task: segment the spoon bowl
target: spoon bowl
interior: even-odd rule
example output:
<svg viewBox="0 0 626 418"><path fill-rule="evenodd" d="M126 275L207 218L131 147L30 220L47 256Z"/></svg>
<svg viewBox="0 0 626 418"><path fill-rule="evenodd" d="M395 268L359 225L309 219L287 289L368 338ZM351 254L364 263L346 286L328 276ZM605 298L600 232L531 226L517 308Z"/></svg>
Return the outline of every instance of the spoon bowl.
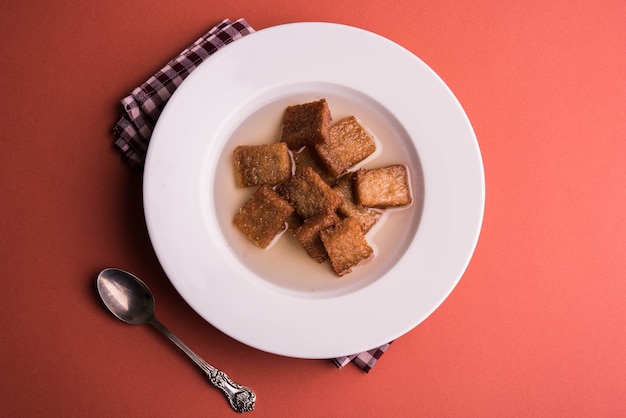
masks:
<svg viewBox="0 0 626 418"><path fill-rule="evenodd" d="M233 382L225 373L210 365L189 348L160 322L155 318L155 303L153 295L145 283L131 273L115 268L109 268L101 271L96 280L96 287L101 300L110 312L120 320L129 324L150 324L157 328L185 353L205 374L211 384L221 390L226 396L232 408L239 413L253 410L257 395L249 388Z"/></svg>
<svg viewBox="0 0 626 418"><path fill-rule="evenodd" d="M125 322L131 324L139 324L150 323L154 318L155 301L153 296L147 285L134 275L118 269L109 268L104 270L98 275L96 283L98 292L102 301L113 315Z"/></svg>

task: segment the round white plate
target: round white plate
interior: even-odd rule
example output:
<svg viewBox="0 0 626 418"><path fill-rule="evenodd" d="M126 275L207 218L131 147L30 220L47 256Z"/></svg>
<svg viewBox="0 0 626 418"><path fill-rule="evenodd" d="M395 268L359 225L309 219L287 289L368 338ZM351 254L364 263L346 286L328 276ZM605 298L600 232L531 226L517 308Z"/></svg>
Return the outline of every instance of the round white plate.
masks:
<svg viewBox="0 0 626 418"><path fill-rule="evenodd" d="M165 107L152 137L145 167L144 199L147 227L159 261L175 288L196 312L221 331L246 344L271 353L302 358L328 358L365 351L400 337L429 316L446 298L462 276L473 253L480 232L484 206L484 174L479 148L468 118L449 88L425 63L405 49L378 35L348 26L326 23L294 23L265 29L244 37L213 55L184 81ZM341 278L334 276L327 263L317 265L286 233L269 251L256 248L232 223L232 218L253 191L235 187L231 151L238 145L276 142L284 107L321 98L327 98L334 121L353 113L377 139L381 153L365 165L373 167L400 162L409 168L414 203L408 208L390 213L385 222L368 237L377 251L377 258Z"/></svg>

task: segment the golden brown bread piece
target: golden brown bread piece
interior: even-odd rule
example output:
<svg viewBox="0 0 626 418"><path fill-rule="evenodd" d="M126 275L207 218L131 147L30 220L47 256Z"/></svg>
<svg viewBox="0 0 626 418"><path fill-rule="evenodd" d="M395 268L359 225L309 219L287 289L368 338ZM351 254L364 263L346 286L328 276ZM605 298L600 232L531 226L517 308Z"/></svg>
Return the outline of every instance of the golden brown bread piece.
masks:
<svg viewBox="0 0 626 418"><path fill-rule="evenodd" d="M287 107L284 112L280 137L280 141L285 142L291 150L298 150L304 146L328 141L331 116L327 101L323 99L311 102Z"/></svg>
<svg viewBox="0 0 626 418"><path fill-rule="evenodd" d="M235 148L233 155L235 166L237 185L241 187L257 186L263 184L275 185L288 179L292 173L292 166L291 159L287 145L284 143L277 143L273 144L268 144L249 146L239 146Z"/></svg>
<svg viewBox="0 0 626 418"><path fill-rule="evenodd" d="M389 165L391 166L373 169L360 169L355 172L354 179L356 203L366 207L372 207L383 208L409 205L412 201L407 170L404 165Z"/></svg>
<svg viewBox="0 0 626 418"><path fill-rule="evenodd" d="M294 209L294 211L288 218L286 222L287 222L288 228L292 232L303 224L304 220Z"/></svg>
<svg viewBox="0 0 626 418"><path fill-rule="evenodd" d="M288 181L278 186L276 190L290 203L294 206L299 215L306 219L320 213L336 210L343 202L342 200L332 188L322 180L320 176L310 167L305 167L295 173Z"/></svg>
<svg viewBox="0 0 626 418"><path fill-rule="evenodd" d="M304 167L310 167L320 175L320 176L327 184L331 185L335 184L336 176L332 175L324 165L313 147L307 146L302 149L301 151L293 153L293 157L296 167L296 171Z"/></svg>
<svg viewBox="0 0 626 418"><path fill-rule="evenodd" d="M373 209L367 208L362 206L356 205L354 198L353 187L353 173L347 173L338 180L336 185L333 189L343 200L343 204L338 209L338 211L341 215L355 219L359 224L364 234L367 233L380 218L382 213Z"/></svg>
<svg viewBox="0 0 626 418"><path fill-rule="evenodd" d="M308 255L320 263L326 260L328 256L320 238L320 231L325 228L335 224L339 222L339 218L335 212L334 211L321 213L305 220L304 223L293 231L293 235L297 238L308 254Z"/></svg>
<svg viewBox="0 0 626 418"><path fill-rule="evenodd" d="M354 116L350 116L334 124L330 129L329 140L324 143L315 145L315 149L330 173L335 176L338 176L354 165L362 161L376 151L376 145L374 139L367 133Z"/></svg>
<svg viewBox="0 0 626 418"><path fill-rule="evenodd" d="M352 268L362 261L368 258L373 254L373 250L368 244L358 222L351 218L345 218L335 225L325 228L320 231L320 238L328 254L332 268L338 276L342 276L347 273L351 272Z"/></svg>
<svg viewBox="0 0 626 418"><path fill-rule="evenodd" d="M290 215L294 212L294 208L275 191L265 184L259 188L240 210L236 215L234 219L235 225L252 241L261 248L266 248L272 241L277 234L285 229L285 224Z"/></svg>

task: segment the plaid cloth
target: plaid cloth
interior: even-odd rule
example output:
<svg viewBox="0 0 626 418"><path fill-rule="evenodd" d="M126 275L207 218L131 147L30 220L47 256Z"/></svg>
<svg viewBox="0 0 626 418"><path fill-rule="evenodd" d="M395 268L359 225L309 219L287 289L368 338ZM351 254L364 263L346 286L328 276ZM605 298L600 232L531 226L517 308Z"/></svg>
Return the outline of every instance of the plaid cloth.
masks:
<svg viewBox="0 0 626 418"><path fill-rule="evenodd" d="M366 372L370 371L382 355L389 347L391 342L378 347L358 354L348 356L340 357L332 359L332 360L338 368L342 368L350 362L352 362L357 366Z"/></svg>
<svg viewBox="0 0 626 418"><path fill-rule="evenodd" d="M116 139L115 146L121 150L124 160L133 167L142 167L144 162L149 141L156 122L165 105L175 90L190 73L203 61L222 47L254 31L244 19L240 19L234 22L226 19L214 27L196 41L140 86L134 89L131 94L121 100L125 113L115 126L113 132Z"/></svg>
<svg viewBox="0 0 626 418"><path fill-rule="evenodd" d="M203 61L222 47L255 31L243 18L232 22L226 19L214 27L169 62L159 71L121 100L124 114L114 127L113 132L115 139L114 145L121 151L124 161L133 167L141 169L144 163L148 146L155 124L165 105L176 89L189 74ZM385 343L383 346L358 354L331 359L339 369L351 362L368 373L380 357L390 345Z"/></svg>

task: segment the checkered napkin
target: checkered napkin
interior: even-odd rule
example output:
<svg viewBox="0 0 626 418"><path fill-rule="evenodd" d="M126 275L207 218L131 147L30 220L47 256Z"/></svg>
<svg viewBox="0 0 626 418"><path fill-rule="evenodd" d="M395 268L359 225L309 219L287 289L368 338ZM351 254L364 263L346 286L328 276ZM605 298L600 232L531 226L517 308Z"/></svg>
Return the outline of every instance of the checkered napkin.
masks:
<svg viewBox="0 0 626 418"><path fill-rule="evenodd" d="M165 105L175 90L190 73L203 61L222 47L255 31L244 19L239 19L233 22L227 19L214 27L169 62L159 71L121 100L124 114L114 127L115 145L121 152L124 160L132 167L142 169L148 146L155 124ZM368 373L380 357L388 349L389 343L382 346L359 354L331 359L337 367L341 368L351 362Z"/></svg>
<svg viewBox="0 0 626 418"><path fill-rule="evenodd" d="M381 356L387 350L391 343L391 342L378 347L358 354L340 357L332 359L332 360L339 369L348 364L351 361L356 365L366 372L369 372L373 367Z"/></svg>
<svg viewBox="0 0 626 418"><path fill-rule="evenodd" d="M156 122L166 103L176 89L189 74L203 61L222 47L254 31L243 18L232 22L226 19L214 27L196 41L140 86L134 89L131 94L121 100L125 113L115 126L113 132L116 139L115 146L121 150L124 159L129 165L139 168L143 166L149 141Z"/></svg>

